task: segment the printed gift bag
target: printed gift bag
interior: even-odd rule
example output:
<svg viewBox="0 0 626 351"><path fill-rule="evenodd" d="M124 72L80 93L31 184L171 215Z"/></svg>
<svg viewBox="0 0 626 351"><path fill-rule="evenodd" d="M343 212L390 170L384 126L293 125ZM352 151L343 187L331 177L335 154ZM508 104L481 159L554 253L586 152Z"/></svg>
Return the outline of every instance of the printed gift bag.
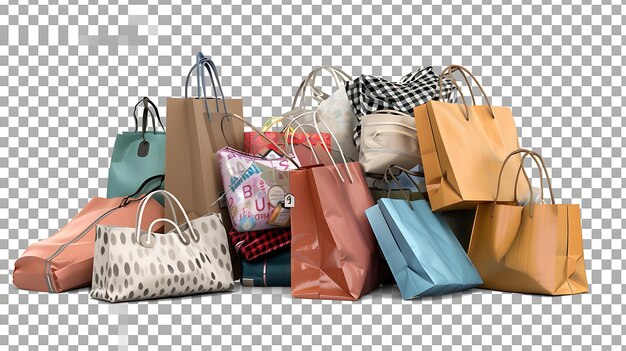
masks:
<svg viewBox="0 0 626 351"><path fill-rule="evenodd" d="M288 155L286 151L264 135L248 122L238 115L228 114L223 117L222 122L231 119L237 119L250 127L280 152L284 157L275 153L275 158L260 158L234 149L228 146L217 151L216 155L225 192L221 198L225 197L230 216L234 229L241 232L262 230L280 227L289 227L290 223L289 209L284 206L284 198L289 192L289 175L288 170L297 167L297 161Z"/></svg>
<svg viewBox="0 0 626 351"><path fill-rule="evenodd" d="M280 227L289 227L290 223L289 209L284 207L283 201L285 196L289 191L289 175L288 170L296 167L285 157L274 159L262 159L227 147L217 151L217 157L225 190L225 194L233 228L238 231L254 231Z"/></svg>
<svg viewBox="0 0 626 351"><path fill-rule="evenodd" d="M506 291L551 295L568 295L588 292L588 288L583 253L583 246L580 209L578 205L568 204L556 204L547 170L544 162L540 155L532 151L520 149L513 152L506 158L501 166L501 177L508 161L522 154L518 174L523 170L523 161L527 156L531 157L540 169L540 177L544 171L551 199L551 204L536 204L532 202L526 205L498 203L501 183L498 182L495 199L492 203L479 205L477 211L469 247L468 254L484 281L483 288ZM529 188L532 189L529 178L523 173ZM543 200L543 179L540 196Z"/></svg>

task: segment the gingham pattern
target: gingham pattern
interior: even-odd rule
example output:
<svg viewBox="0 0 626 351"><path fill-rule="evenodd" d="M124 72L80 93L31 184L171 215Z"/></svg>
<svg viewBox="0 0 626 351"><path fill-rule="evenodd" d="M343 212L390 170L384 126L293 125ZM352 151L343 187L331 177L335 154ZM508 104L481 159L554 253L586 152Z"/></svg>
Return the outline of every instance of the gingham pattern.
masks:
<svg viewBox="0 0 626 351"><path fill-rule="evenodd" d="M416 71L403 76L398 82L390 82L384 78L362 74L353 80L346 83L345 87L348 98L353 108L354 113L358 117L383 109L391 109L411 114L414 107L421 105L431 100L440 100L447 101L455 89L451 81L447 78L442 80L442 90L440 98L438 83L440 77L434 72L433 67L419 67Z"/></svg>
<svg viewBox="0 0 626 351"><path fill-rule="evenodd" d="M449 78L442 79L441 93L439 89L439 74L435 73L432 66L421 67L404 76L397 82L392 82L380 77L362 74L345 84L346 94L356 116L360 120L362 116L381 110L391 109L413 115L413 108L432 100L448 101L456 89ZM353 138L358 150L360 146L361 127L359 124L355 129Z"/></svg>
<svg viewBox="0 0 626 351"><path fill-rule="evenodd" d="M228 233L228 235L238 254L239 254L246 260L251 261L259 258L273 251L277 250L290 244L291 240L291 232L289 228L277 228L266 230L258 231L238 232L233 229Z"/></svg>
<svg viewBox="0 0 626 351"><path fill-rule="evenodd" d="M625 8L618 2L594 2L510 1L500 4L484 1L399 2L333 3L324 0L291 5L262 2L176 2L176 6L154 0L124 0L98 5L94 1L42 2L9 0L0 5L0 349L17 350L20 344L39 350L153 350L158 344L163 349L190 350L212 345L211 349L268 350L271 344L295 345L275 349L294 350L331 349L332 345L351 345L364 350L412 350L434 344L436 349L457 350L462 345L496 345L495 349L586 350L624 346L625 240L624 148L625 122L624 56ZM419 66L432 65L438 71L452 62L466 66L478 77L495 105L512 107L522 145L543 154L552 175L557 201L581 204L585 256L591 293L557 298L476 290L450 296L402 301L397 290L388 286L354 303L292 299L287 288L237 288L231 293L115 305L90 300L86 289L62 294L33 293L17 290L10 282L14 262L28 244L49 236L76 214L93 195L105 196L110 153L117 133L134 126L131 109L141 96L153 97L164 117L167 96L182 96L184 78L200 50L214 58L227 96L243 97L244 113L259 127L265 119L288 111L296 87L313 67L336 64L354 75L367 74L395 80ZM324 75L320 86L331 87L330 76Z"/></svg>

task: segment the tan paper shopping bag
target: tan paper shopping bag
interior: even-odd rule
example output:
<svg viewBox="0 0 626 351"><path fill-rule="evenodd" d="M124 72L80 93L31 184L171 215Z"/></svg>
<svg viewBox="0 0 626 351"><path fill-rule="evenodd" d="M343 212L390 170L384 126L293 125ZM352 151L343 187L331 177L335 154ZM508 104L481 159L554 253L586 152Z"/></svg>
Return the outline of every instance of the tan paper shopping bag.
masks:
<svg viewBox="0 0 626 351"><path fill-rule="evenodd" d="M215 212L220 212L227 231L231 228L230 218L225 204L215 203L223 191L222 182L215 152L228 145L240 150L243 148L244 123L236 119L228 119L222 123L223 117L228 113L243 114L242 99L224 98L215 67L210 60L204 57L199 57L198 62L192 67L187 78L185 96L187 96L187 85L194 69L200 68L201 84L204 82L203 69L209 70L214 90L221 92L218 98L167 98L167 124L165 172L166 174L165 189L178 198L186 210L189 217L193 219ZM174 219L172 207L166 206L166 217ZM239 264L233 262L235 278L240 275ZM206 88L203 84L198 88L201 93L206 93ZM236 254L231 256L234 260L238 258Z"/></svg>
<svg viewBox="0 0 626 351"><path fill-rule="evenodd" d="M446 75L451 78L451 72L460 71L469 86L468 74L479 87L486 105L478 106L474 104L470 106L438 101L430 101L414 109L417 132L427 188L433 211L440 210L468 209L475 208L478 204L494 200L500 166L509 153L519 148L517 131L510 108L491 106L482 88L476 79L466 68L452 65L443 70L439 81ZM516 172L515 165L510 164L503 171L503 189L500 197L500 201L512 201L515 194L513 184ZM521 181L517 190L521 195L528 189Z"/></svg>
<svg viewBox="0 0 626 351"><path fill-rule="evenodd" d="M542 158L537 153L521 149L514 152L519 158L519 154L531 157L539 167L541 176L543 170L549 188L551 200L551 204L530 204L523 206L498 203L482 204L478 207L468 251L468 255L478 271L484 283L483 288L506 291L551 295L565 295L583 293L588 291L584 260L580 209L578 205L570 204L555 204L549 177ZM528 186L531 183L524 172Z"/></svg>
<svg viewBox="0 0 626 351"><path fill-rule="evenodd" d="M168 132L166 144L166 190L172 193L180 200L190 217L196 218L212 212L222 212L223 221L230 221L227 208L220 208L219 204L211 205L220 195L224 191L215 152L236 140L235 148L240 149L243 145L243 124L233 118L224 124L231 126L235 135L227 141L224 133L228 136L229 132L222 133L220 123L225 113L215 111L216 100L212 99L207 102L211 111L211 121L207 117L201 99L187 98L168 98L167 102L168 124ZM229 112L242 114L242 99L225 99L225 104ZM166 215L171 219L172 212L168 206Z"/></svg>

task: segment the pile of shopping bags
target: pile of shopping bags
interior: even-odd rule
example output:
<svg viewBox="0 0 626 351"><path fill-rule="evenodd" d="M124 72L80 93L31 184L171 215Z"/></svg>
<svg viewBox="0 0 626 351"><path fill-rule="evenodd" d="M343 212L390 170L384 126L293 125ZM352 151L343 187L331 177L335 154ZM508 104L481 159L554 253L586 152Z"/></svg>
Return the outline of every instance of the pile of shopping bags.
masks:
<svg viewBox="0 0 626 351"><path fill-rule="evenodd" d="M579 205L556 204L547 167L539 153L519 146L516 124L510 108L493 106L478 79L464 66L450 65L437 74L432 67L419 67L396 82L369 75L352 76L336 67L324 66L315 69L297 86L291 107L282 115L273 117L259 129L243 117L242 99L225 97L215 61L199 52L185 80L185 97L166 99L167 133L156 104L146 97L139 100L133 111L135 130L117 135L110 164L107 198L94 198L67 225L49 238L29 246L15 264L12 281L19 288L57 293L89 285L91 298L115 302L230 291L238 280L244 286L290 286L293 298L356 300L387 283L395 284L405 299L454 293L474 288L551 295L587 293ZM334 79L334 90L327 92L316 84L324 71ZM529 163L537 169L540 187L534 186L525 165Z"/></svg>

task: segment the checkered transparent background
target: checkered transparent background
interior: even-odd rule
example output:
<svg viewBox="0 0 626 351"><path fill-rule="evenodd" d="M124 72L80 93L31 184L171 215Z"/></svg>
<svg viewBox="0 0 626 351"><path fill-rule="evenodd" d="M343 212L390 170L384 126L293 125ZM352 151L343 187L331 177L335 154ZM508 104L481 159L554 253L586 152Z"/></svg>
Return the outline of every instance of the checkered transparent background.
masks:
<svg viewBox="0 0 626 351"><path fill-rule="evenodd" d="M600 5L553 5L546 0L542 4L505 5L449 0L411 5L412 1L333 5L327 0L299 5L252 5L249 0L240 5L185 0L174 5L148 0L112 1L113 5L73 0L67 5L11 0L0 5L0 346L30 345L32 350L69 349L148 349L157 345L185 350L205 345L256 350L263 346L295 344L294 349L310 349L317 345L361 345L358 349L414 349L420 346L489 345L527 349L579 349L624 344L624 248L623 151L624 113L624 10L620 3ZM57 295L20 291L10 283L14 262L28 244L50 236L94 196L105 196L108 161L116 134L132 124L130 107L143 95L154 97L164 115L167 96L181 96L183 80L197 50L213 57L219 68L227 96L243 96L245 116L258 125L266 118L287 111L296 86L313 66L336 64L351 74L371 74L397 79L419 65L443 66L455 62L469 67L480 79L496 105L512 106L523 145L543 154L551 171L557 199L582 204L585 257L591 293L577 296L545 297L475 290L450 296L402 301L397 290L387 286L355 303L291 299L288 289L239 288L232 293L115 305L90 300L85 289Z"/></svg>

